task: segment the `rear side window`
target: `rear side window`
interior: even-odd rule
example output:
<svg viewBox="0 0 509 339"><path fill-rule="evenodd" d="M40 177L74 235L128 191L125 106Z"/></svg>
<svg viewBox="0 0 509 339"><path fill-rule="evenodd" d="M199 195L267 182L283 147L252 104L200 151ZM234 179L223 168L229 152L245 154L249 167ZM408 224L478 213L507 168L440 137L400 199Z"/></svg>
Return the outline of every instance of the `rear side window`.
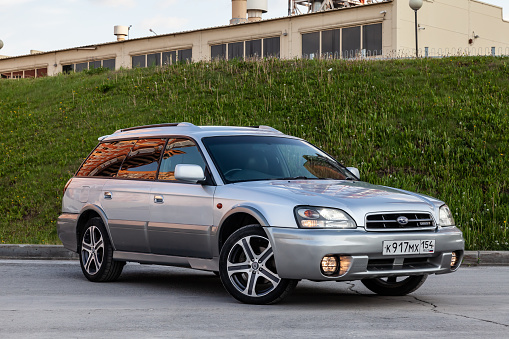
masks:
<svg viewBox="0 0 509 339"><path fill-rule="evenodd" d="M167 144L162 159L158 179L161 180L176 180L174 176L175 168L177 164L193 164L200 165L204 171L206 166L202 156L196 144L192 140L180 138L170 139Z"/></svg>
<svg viewBox="0 0 509 339"><path fill-rule="evenodd" d="M153 180L156 178L157 170L162 151L165 145L166 139L142 139L137 141L124 161L120 170L117 175L118 178Z"/></svg>
<svg viewBox="0 0 509 339"><path fill-rule="evenodd" d="M96 148L89 156L76 175L80 177L113 177L116 175L124 160L129 153L131 149L136 142L135 140L130 140L126 141L118 141L101 143Z"/></svg>

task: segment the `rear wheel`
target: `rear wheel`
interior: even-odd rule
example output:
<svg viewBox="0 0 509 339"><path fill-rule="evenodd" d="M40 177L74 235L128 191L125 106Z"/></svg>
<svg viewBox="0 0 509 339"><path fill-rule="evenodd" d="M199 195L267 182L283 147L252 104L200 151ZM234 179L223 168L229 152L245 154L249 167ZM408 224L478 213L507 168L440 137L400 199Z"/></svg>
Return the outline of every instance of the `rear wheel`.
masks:
<svg viewBox="0 0 509 339"><path fill-rule="evenodd" d="M275 303L281 300L291 292L296 286L298 282L297 280L285 279L280 278L277 272L273 250L265 232L259 225L249 225L238 230L229 237L221 250L219 265L219 272L221 280L225 288L233 297L242 302L252 304L268 304Z"/></svg>
<svg viewBox="0 0 509 339"><path fill-rule="evenodd" d="M381 278L367 279L363 279L362 282L369 290L380 295L389 296L401 296L406 295L413 292L419 288L425 281L427 279L427 275L421 275L417 276L391 277Z"/></svg>
<svg viewBox="0 0 509 339"><path fill-rule="evenodd" d="M80 246L79 251L81 268L86 278L91 281L100 282L115 281L120 275L126 262L116 261L113 260L113 249L110 242L104 225L101 218L96 217L89 220L86 224L81 233Z"/></svg>

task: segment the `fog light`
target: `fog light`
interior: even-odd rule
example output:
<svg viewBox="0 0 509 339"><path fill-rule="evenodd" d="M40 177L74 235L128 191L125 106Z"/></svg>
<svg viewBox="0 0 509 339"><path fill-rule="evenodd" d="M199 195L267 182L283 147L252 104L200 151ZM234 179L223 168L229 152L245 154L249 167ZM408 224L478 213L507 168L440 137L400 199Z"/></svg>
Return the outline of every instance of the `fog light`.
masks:
<svg viewBox="0 0 509 339"><path fill-rule="evenodd" d="M452 252L451 263L451 268L454 268L456 266L458 258L457 259L457 255L456 252Z"/></svg>
<svg viewBox="0 0 509 339"><path fill-rule="evenodd" d="M336 257L334 256L325 256L322 258L321 265L322 273L329 276L332 275L337 272L338 266L338 261Z"/></svg>

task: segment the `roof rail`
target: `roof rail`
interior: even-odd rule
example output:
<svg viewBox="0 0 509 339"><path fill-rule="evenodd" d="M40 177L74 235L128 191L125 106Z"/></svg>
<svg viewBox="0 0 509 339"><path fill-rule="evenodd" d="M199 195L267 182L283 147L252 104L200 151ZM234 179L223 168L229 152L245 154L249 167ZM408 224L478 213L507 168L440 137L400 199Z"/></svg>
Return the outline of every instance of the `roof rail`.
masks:
<svg viewBox="0 0 509 339"><path fill-rule="evenodd" d="M115 133L130 131L141 129L153 128L162 127L196 127L194 124L186 122L182 122L180 123L164 123L160 124L146 125L133 127L122 129L115 131Z"/></svg>
<svg viewBox="0 0 509 339"><path fill-rule="evenodd" d="M270 126L263 125L259 125L257 126L247 126L250 128L256 128L265 130L270 131L281 134L285 134L284 133Z"/></svg>

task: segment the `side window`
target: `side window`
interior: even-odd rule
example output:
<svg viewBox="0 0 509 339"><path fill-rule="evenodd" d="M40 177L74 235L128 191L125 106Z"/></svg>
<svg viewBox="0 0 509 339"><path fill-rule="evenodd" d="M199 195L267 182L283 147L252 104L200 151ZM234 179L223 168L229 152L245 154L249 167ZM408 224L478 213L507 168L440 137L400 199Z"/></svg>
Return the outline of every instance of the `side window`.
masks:
<svg viewBox="0 0 509 339"><path fill-rule="evenodd" d="M166 141L165 139L139 139L136 143L123 163L121 168L117 175L118 178L154 180L156 177L157 169L159 164L160 156Z"/></svg>
<svg viewBox="0 0 509 339"><path fill-rule="evenodd" d="M90 155L80 169L76 175L82 177L90 176L107 177L114 177L117 173L127 155L135 143L132 139L128 141L119 141L100 143Z"/></svg>
<svg viewBox="0 0 509 339"><path fill-rule="evenodd" d="M196 144L192 140L180 138L169 140L165 149L160 167L158 179L161 180L175 180L174 174L175 168L177 164L193 164L200 165L205 170L206 165L200 152Z"/></svg>

